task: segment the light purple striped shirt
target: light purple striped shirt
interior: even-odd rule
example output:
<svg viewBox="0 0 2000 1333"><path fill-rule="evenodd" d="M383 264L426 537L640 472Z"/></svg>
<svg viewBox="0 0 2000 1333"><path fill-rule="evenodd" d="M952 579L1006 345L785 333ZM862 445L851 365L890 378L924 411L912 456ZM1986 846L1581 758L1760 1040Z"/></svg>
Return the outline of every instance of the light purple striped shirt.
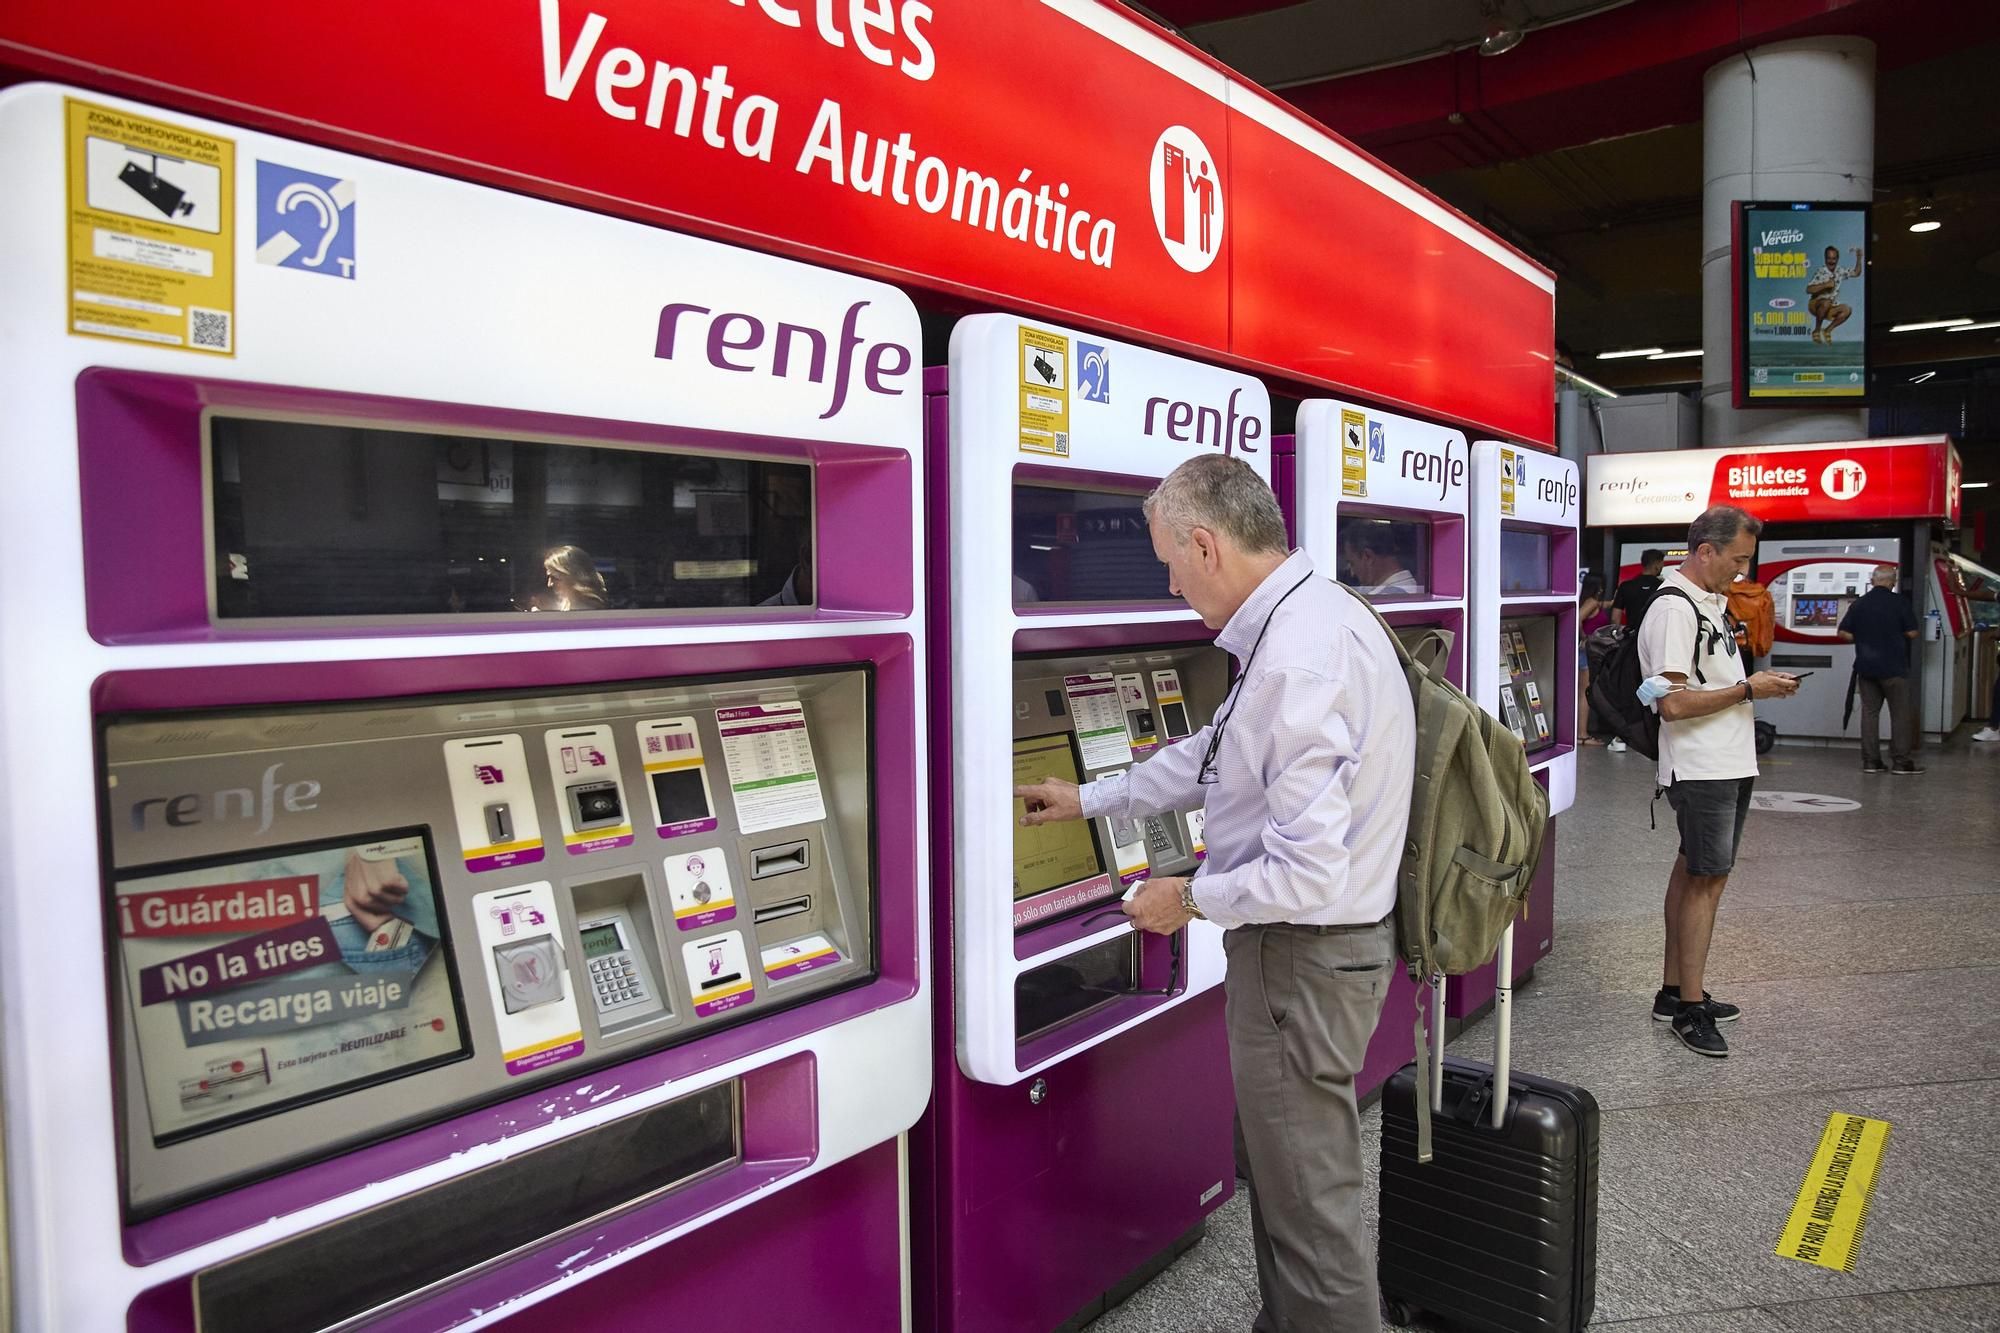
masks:
<svg viewBox="0 0 2000 1333"><path fill-rule="evenodd" d="M1315 925L1364 924L1381 920L1393 909L1414 774L1415 721L1410 692L1392 646L1367 609L1353 595L1317 575L1304 552L1293 552L1246 600L1216 638L1242 664L1269 618L1269 629L1235 700L1219 719L1225 724L1214 785L1196 781L1214 724L1156 753L1127 772L1082 787L1085 815L1133 817L1203 807L1208 856L1194 882L1194 895L1206 918L1224 927L1277 922Z"/></svg>

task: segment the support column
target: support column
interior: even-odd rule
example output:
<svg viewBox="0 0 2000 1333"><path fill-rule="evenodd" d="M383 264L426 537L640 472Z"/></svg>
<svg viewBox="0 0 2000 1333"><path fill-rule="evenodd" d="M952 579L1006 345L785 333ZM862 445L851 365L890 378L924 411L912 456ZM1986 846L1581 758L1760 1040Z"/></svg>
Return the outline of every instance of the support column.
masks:
<svg viewBox="0 0 2000 1333"><path fill-rule="evenodd" d="M1733 57L1707 71L1704 84L1703 331L1702 446L1717 447L1747 442L1791 443L1864 438L1868 434L1866 409L1735 409L1731 400L1734 259L1730 251L1733 204L1738 200L1868 201L1873 193L1875 98L1875 45L1860 38L1816 38L1773 44Z"/></svg>

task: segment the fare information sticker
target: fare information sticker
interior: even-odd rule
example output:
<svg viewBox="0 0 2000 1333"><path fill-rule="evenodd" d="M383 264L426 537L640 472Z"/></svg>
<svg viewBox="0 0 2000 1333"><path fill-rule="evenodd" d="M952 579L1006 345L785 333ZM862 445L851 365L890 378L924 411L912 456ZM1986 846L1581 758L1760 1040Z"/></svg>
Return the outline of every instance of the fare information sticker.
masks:
<svg viewBox="0 0 2000 1333"><path fill-rule="evenodd" d="M68 176L69 330L77 334L147 343L222 356L234 356L234 270L235 146L233 141L109 107L69 98L66 102Z"/></svg>

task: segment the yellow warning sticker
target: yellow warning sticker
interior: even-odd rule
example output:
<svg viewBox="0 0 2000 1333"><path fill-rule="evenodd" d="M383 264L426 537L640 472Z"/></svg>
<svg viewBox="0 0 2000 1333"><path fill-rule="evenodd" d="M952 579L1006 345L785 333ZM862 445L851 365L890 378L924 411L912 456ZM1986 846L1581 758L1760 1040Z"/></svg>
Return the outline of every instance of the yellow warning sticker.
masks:
<svg viewBox="0 0 2000 1333"><path fill-rule="evenodd" d="M234 356L234 142L174 124L74 99L67 99L69 330L77 334L142 342L225 356Z"/></svg>
<svg viewBox="0 0 2000 1333"><path fill-rule="evenodd" d="M1500 480L1501 497L1500 506L1502 515L1512 516L1515 512L1516 500L1516 456L1513 450L1503 447L1500 452L1501 475Z"/></svg>
<svg viewBox="0 0 2000 1333"><path fill-rule="evenodd" d="M1071 455L1068 388L1069 338L1023 325L1018 332L1021 363L1019 390L1020 398L1019 435L1020 451L1067 458Z"/></svg>
<svg viewBox="0 0 2000 1333"><path fill-rule="evenodd" d="M1348 498L1366 498L1367 491L1366 419L1361 412L1345 410L1341 411L1342 476L1342 496Z"/></svg>
<svg viewBox="0 0 2000 1333"><path fill-rule="evenodd" d="M1844 1113L1831 1115L1776 1250L1778 1255L1845 1272L1852 1272L1890 1124L1885 1121Z"/></svg>

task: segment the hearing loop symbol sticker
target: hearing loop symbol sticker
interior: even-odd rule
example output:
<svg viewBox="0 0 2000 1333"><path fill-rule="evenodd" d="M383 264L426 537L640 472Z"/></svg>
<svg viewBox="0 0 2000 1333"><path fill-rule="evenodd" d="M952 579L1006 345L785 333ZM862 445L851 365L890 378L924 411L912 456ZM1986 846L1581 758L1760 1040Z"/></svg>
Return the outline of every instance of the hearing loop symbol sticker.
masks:
<svg viewBox="0 0 2000 1333"><path fill-rule="evenodd" d="M352 280L356 275L355 246L356 183L261 160L257 165L257 262Z"/></svg>

